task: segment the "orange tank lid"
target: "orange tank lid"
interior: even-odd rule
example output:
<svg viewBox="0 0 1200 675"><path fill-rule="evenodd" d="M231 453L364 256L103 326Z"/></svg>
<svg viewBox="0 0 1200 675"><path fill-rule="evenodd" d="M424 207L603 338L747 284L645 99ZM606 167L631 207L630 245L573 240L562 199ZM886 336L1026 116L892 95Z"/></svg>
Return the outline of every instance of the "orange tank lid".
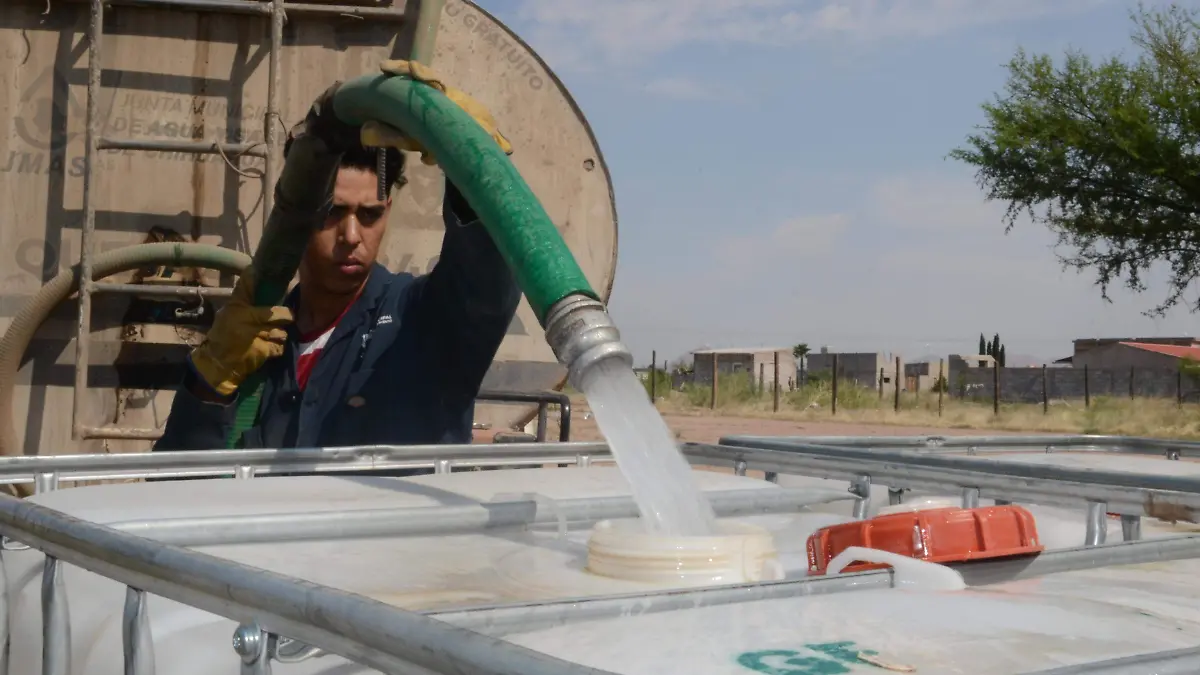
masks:
<svg viewBox="0 0 1200 675"><path fill-rule="evenodd" d="M822 528L811 535L806 543L810 575L824 575L829 562L845 549L856 546L886 551L934 563L955 562L1033 554L1042 551L1032 514L1018 505L969 508L941 508L894 514ZM878 563L852 563L842 572L857 572L889 567Z"/></svg>

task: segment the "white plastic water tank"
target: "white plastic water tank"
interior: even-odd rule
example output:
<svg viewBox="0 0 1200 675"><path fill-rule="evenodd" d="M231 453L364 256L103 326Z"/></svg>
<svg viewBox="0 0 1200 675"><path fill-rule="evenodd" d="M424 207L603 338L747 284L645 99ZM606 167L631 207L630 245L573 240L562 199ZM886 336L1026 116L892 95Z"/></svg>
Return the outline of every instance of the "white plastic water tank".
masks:
<svg viewBox="0 0 1200 675"><path fill-rule="evenodd" d="M491 531L485 534L201 547L199 551L365 596L413 610L653 590L665 585L608 578L585 573L588 530L561 532L552 527L527 532ZM480 503L505 495L533 493L552 499L629 495L629 485L616 467L594 467L586 469L539 469L455 473L407 478L335 477L258 478L250 481L216 480L94 486L46 493L32 500L92 522L109 523L149 518L295 513ZM68 565L64 573L72 631L73 673L95 675L121 674L120 623L125 591L121 585ZM153 596L148 600L152 631L159 654L158 674L230 672L238 666L229 642L235 623ZM12 616L12 673L39 673L41 635L40 602L41 554L35 551L5 552ZM803 575L805 539L814 529L845 518L803 512L795 514L735 519L773 532L782 566ZM693 473L701 490L778 489L766 481L711 472Z"/></svg>

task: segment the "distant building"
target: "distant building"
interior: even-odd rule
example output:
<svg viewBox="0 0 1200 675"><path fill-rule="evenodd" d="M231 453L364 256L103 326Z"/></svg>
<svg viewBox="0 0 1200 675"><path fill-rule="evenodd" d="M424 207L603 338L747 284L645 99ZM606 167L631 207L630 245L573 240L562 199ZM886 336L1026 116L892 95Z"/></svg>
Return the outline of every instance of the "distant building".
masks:
<svg viewBox="0 0 1200 675"><path fill-rule="evenodd" d="M757 384L761 372L765 386L770 387L774 385L775 360L778 358L781 385L786 387L790 378L794 378L797 371L796 360L790 347L783 348L756 347L701 350L693 352L693 382L700 384L711 384L713 371L713 359L715 355L718 375L718 387L721 376L747 374L752 375Z"/></svg>
<svg viewBox="0 0 1200 675"><path fill-rule="evenodd" d="M1105 344L1088 348L1081 353L1077 351L1072 360L1073 368L1110 369L1136 368L1160 370L1176 369L1183 359L1200 362L1200 344L1165 344L1161 342L1141 342L1124 341Z"/></svg>
<svg viewBox="0 0 1200 675"><path fill-rule="evenodd" d="M896 368L896 355L890 355L880 352L874 353L836 353L839 382L853 382L859 386L875 388L879 386L881 377L885 388L893 386ZM826 347L822 347L818 353L811 353L806 357L808 374L812 377L818 377L823 373L832 373L834 356ZM904 373L904 363L901 358L901 372Z"/></svg>
<svg viewBox="0 0 1200 675"><path fill-rule="evenodd" d="M1054 361L1055 365L1066 365L1081 367L1086 364L1090 367L1117 367L1096 365L1116 355L1123 354L1136 360L1133 354L1119 345L1152 345L1187 348L1200 346L1200 340L1194 337L1156 337L1152 338L1110 338L1078 339L1073 341L1073 356ZM1101 350L1099 356L1088 356L1096 350ZM1121 363L1119 365L1138 365L1135 363L1125 364Z"/></svg>
<svg viewBox="0 0 1200 675"><path fill-rule="evenodd" d="M943 363L928 361L905 364L904 369L905 381L904 388L910 391L931 391L935 386L940 375L949 378L949 370Z"/></svg>

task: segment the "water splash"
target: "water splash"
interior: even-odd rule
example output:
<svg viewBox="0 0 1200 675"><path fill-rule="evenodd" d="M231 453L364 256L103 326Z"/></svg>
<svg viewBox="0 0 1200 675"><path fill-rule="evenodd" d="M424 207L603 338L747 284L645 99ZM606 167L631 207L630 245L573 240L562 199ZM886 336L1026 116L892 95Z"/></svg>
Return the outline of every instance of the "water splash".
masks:
<svg viewBox="0 0 1200 675"><path fill-rule="evenodd" d="M673 434L649 400L642 385L628 366L615 359L598 362L583 373L577 385L586 396L599 428L606 440L624 476L630 484L644 524L649 532L669 536L707 536L714 532L715 516L710 504L693 482L690 465L679 451Z"/></svg>

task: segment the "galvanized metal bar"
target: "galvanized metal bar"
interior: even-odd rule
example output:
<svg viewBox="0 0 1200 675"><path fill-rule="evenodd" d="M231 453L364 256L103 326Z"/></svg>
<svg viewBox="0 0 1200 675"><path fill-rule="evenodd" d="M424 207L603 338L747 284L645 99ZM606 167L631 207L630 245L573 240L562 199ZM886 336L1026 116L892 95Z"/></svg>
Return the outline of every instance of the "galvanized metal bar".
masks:
<svg viewBox="0 0 1200 675"><path fill-rule="evenodd" d="M1108 522L1107 513L1107 506L1104 502L1089 501L1087 507L1085 545L1090 546L1096 546L1106 543Z"/></svg>
<svg viewBox="0 0 1200 675"><path fill-rule="evenodd" d="M893 587L893 572L889 569L854 574L814 577L798 580L712 587L699 590L681 590L573 598L544 602L533 602L463 610L439 610L427 612L427 616L493 637L501 637L515 631L532 631L581 622L618 618L629 614L631 606L636 606L639 615L772 600L866 590L884 590Z"/></svg>
<svg viewBox="0 0 1200 675"><path fill-rule="evenodd" d="M980 503L979 489L974 487L964 487L962 490L962 508L967 509L971 509L978 508Z"/></svg>
<svg viewBox="0 0 1200 675"><path fill-rule="evenodd" d="M1100 661L1093 661L1076 665L1066 666L1026 673L1023 675L1146 675L1150 673L1157 675L1194 675L1200 671L1200 647L1186 648L1156 652Z"/></svg>
<svg viewBox="0 0 1200 675"><path fill-rule="evenodd" d="M122 622L122 632L125 675L155 675L155 658L153 641L148 612L145 592L133 587L127 587Z"/></svg>
<svg viewBox="0 0 1200 675"><path fill-rule="evenodd" d="M0 613L0 675L8 675L11 655L11 630L10 621L11 595L9 591L9 580L2 553L0 553L0 608L4 608ZM0 539L0 551L9 549L2 545L8 542Z"/></svg>
<svg viewBox="0 0 1200 675"><path fill-rule="evenodd" d="M270 13L271 9L270 5L252 0L104 0L110 6L121 6L155 8L198 11L219 13L265 15Z"/></svg>
<svg viewBox="0 0 1200 675"><path fill-rule="evenodd" d="M550 602L530 602L455 610L431 610L426 615L496 637L515 631L537 630L579 622L601 620L628 615L631 603L636 603L638 614L644 614L862 590L881 590L893 587L893 572L889 569L861 573L814 577L788 581L715 587L698 590L681 590L562 599ZM1046 552L1036 556L949 565L959 571L970 586L983 586L1050 574L1083 570L1098 567L1200 557L1200 535L1162 540Z"/></svg>
<svg viewBox="0 0 1200 675"><path fill-rule="evenodd" d="M1123 540L1127 542L1132 541L1136 541L1141 539L1141 531L1142 517L1133 515L1122 515L1121 520Z"/></svg>
<svg viewBox="0 0 1200 675"><path fill-rule="evenodd" d="M585 524L607 519L638 517L637 504L631 496L555 500L543 499L522 499L463 505L249 515L153 519L108 523L107 527L164 543L181 546L203 546L459 534L567 522ZM832 490L794 489L779 488L718 491L704 494L719 517L740 517L765 514L794 512L805 507L851 499L850 495Z"/></svg>
<svg viewBox="0 0 1200 675"><path fill-rule="evenodd" d="M188 154L222 154L232 159L238 156L266 157L267 153L256 144L240 143L228 143L213 141L188 141L157 139L115 139L103 138L98 141L98 150L118 150L172 152Z"/></svg>
<svg viewBox="0 0 1200 675"><path fill-rule="evenodd" d="M48 554L44 560L41 585L42 635L42 675L71 675L71 633L67 597L62 577L63 565L61 560Z"/></svg>
<svg viewBox="0 0 1200 675"><path fill-rule="evenodd" d="M869 512L871 501L871 477L867 475L857 475L852 478L848 490L850 494L855 495L856 499L852 513L852 517L857 520L862 520L866 518Z"/></svg>
<svg viewBox="0 0 1200 675"><path fill-rule="evenodd" d="M1079 506L1081 501L1102 501L1108 503L1110 512L1192 521L1200 521L1200 482L1197 478L1110 471L1084 470L966 457L947 457L899 451L872 451L761 440L755 440L756 446L731 446L685 443L683 450L693 464L713 464L731 466L741 459L758 469L843 480L859 474L869 474L875 483L914 489L944 489L950 485L979 487L981 497L1051 505Z"/></svg>
<svg viewBox="0 0 1200 675"><path fill-rule="evenodd" d="M91 326L91 289L93 281L93 255L97 205L95 189L98 178L97 160L100 122L99 99L101 85L104 0L90 0L90 16L87 37L88 70L85 129L84 180L82 199L83 220L81 231L78 295L78 315L75 338L75 364L73 390L72 423L73 438L79 440L84 423Z"/></svg>
<svg viewBox="0 0 1200 675"><path fill-rule="evenodd" d="M540 443L546 441L548 420L547 407L545 403L539 403L537 417L537 422L536 441Z"/></svg>
<svg viewBox="0 0 1200 675"><path fill-rule="evenodd" d="M333 15L400 22L408 18L403 8L381 7L366 7L347 5L336 5L305 3L290 3L286 4L285 9L289 14L302 15L329 16ZM423 4L430 0L423 0Z"/></svg>
<svg viewBox="0 0 1200 675"><path fill-rule="evenodd" d="M25 456L0 458L0 484L30 483L38 473L56 472L62 481L102 480L155 477L163 478L217 476L231 476L239 465L253 466L257 475L285 473L333 473L350 471L433 468L438 459L451 459L458 465L484 466L523 465L533 466L550 463L575 463L580 455L609 457L606 444L595 442L549 444L519 443L501 445L352 446L336 448L309 448L278 450L227 450L139 453L100 455Z"/></svg>
<svg viewBox="0 0 1200 675"><path fill-rule="evenodd" d="M473 632L347 592L311 583L299 583L289 577L193 551L173 547L86 522L26 500L0 495L0 528L13 537L45 552L49 556L158 596L245 624L254 624L381 672L452 672L467 675L609 675L508 643L499 642ZM62 613L48 612L50 616L65 616L64 593L57 593L58 600L45 605L62 608ZM68 673L57 660L55 675ZM46 642L61 648L64 642Z"/></svg>
<svg viewBox="0 0 1200 675"><path fill-rule="evenodd" d="M103 0L107 4L113 6L155 8L231 14L271 15L274 11L273 3L244 0ZM299 15L332 16L337 15L380 20L403 21L407 18L403 8L304 3L287 3L284 8L286 12Z"/></svg>
<svg viewBox="0 0 1200 675"><path fill-rule="evenodd" d="M283 30L286 17L283 0L270 0L272 10L270 19L269 38L267 109L264 118L264 137L266 145L265 172L265 184L263 188L264 209L263 211L264 229L274 205L275 188L279 172L277 161L281 160L277 135L278 125L282 125L279 100L281 83L281 53L283 46Z"/></svg>
<svg viewBox="0 0 1200 675"><path fill-rule="evenodd" d="M39 494L52 491L57 490L59 486L59 478L57 473L53 472L40 472L35 475L34 483L35 487L35 494Z"/></svg>
<svg viewBox="0 0 1200 675"><path fill-rule="evenodd" d="M973 454L1070 451L1075 452L1102 452L1170 456L1200 457L1200 442L1171 439L1096 435L968 436L820 436L770 437L743 435L723 437L720 444L742 446L764 440L830 447L869 449L881 451L909 450L926 454L964 454L971 448Z"/></svg>
<svg viewBox="0 0 1200 675"><path fill-rule="evenodd" d="M105 293L127 295L138 295L152 297L166 297L227 298L232 295L233 288L196 286L168 285L160 286L154 285L106 283L101 282L93 285L93 294Z"/></svg>
<svg viewBox="0 0 1200 675"><path fill-rule="evenodd" d="M962 574L969 586L983 586L1062 573L1106 567L1194 559L1200 558L1200 535L1181 536L1094 546L1084 546L1071 549L1044 552L1034 556L978 561L950 565Z"/></svg>
<svg viewBox="0 0 1200 675"><path fill-rule="evenodd" d="M416 21L414 25L410 60L431 66L436 44L436 39L445 3L445 0L421 0L418 7Z"/></svg>

